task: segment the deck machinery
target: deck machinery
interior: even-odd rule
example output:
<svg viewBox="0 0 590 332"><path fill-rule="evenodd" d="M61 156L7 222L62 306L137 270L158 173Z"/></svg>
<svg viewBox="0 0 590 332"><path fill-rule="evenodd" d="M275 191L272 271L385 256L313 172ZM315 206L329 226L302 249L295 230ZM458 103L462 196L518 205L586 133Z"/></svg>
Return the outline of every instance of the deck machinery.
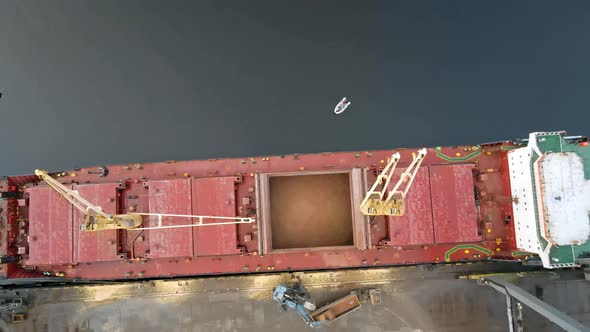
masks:
<svg viewBox="0 0 590 332"><path fill-rule="evenodd" d="M547 269L579 266L590 252L589 200L590 148L586 137L569 137L563 132L537 132L524 139L465 146L310 154L101 166L57 172L39 171L34 175L4 177L0 182L0 275L4 279L51 277L112 280L199 275L252 273L487 260L524 260L536 257Z"/></svg>

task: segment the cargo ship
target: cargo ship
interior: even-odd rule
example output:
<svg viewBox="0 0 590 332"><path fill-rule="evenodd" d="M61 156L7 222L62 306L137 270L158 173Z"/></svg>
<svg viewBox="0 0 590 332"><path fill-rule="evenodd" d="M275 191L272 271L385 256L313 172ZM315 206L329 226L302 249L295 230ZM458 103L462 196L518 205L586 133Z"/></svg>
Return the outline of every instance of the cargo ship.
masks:
<svg viewBox="0 0 590 332"><path fill-rule="evenodd" d="M289 155L114 165L50 172L41 169L30 175L5 177L0 180L0 276L3 280L58 278L81 280L115 280L316 270L501 260L536 262L549 269L577 267L584 264L590 250L589 200L590 156L589 138L558 132L533 132L526 138L463 146Z"/></svg>

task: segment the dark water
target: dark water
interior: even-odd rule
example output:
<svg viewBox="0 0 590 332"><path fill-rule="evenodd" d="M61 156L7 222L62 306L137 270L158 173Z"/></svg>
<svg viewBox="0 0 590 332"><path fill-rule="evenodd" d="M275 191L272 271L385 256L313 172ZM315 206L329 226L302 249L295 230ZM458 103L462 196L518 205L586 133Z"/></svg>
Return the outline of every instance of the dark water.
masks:
<svg viewBox="0 0 590 332"><path fill-rule="evenodd" d="M479 143L498 139L522 137L532 130L566 129L572 134L588 134L590 77L590 1L520 1L516 2L442 1L110 1L2 1L0 10L0 174L29 173L38 166L50 170L107 163L153 161L302 152L312 152ZM342 116L333 115L334 105L345 95L353 102Z"/></svg>

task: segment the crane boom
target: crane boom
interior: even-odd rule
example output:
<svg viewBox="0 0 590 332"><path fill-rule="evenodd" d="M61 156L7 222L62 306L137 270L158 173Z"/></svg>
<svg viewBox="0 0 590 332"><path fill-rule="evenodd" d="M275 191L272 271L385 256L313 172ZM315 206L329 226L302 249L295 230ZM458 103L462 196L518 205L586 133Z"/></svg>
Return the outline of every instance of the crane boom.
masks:
<svg viewBox="0 0 590 332"><path fill-rule="evenodd" d="M108 214L103 211L102 208L91 203L79 194L78 192L67 187L50 176L46 171L40 170L35 170L35 174L48 184L53 189L81 212L85 217L85 223L79 226L82 231L96 231L114 229L126 229L145 230L186 227L208 226L247 223L253 223L256 219L249 217L206 216L200 215L186 215L182 214L146 213ZM164 217L185 218L191 220L191 224L173 225L163 225ZM140 227L143 223L143 216L153 217L157 217L157 225L152 227ZM212 223L203 223L204 219L209 219L220 220L220 222ZM196 223L192 222L194 218L198 221Z"/></svg>
<svg viewBox="0 0 590 332"><path fill-rule="evenodd" d="M100 206L97 206L89 202L76 191L68 188L50 176L46 171L36 169L35 173L53 189L85 215L85 223L79 226L81 230L90 231L113 229L131 229L136 228L142 225L143 219L141 215L135 214L108 214L104 212Z"/></svg>
<svg viewBox="0 0 590 332"><path fill-rule="evenodd" d="M367 193L361 204L361 211L364 215L375 216L379 215L398 216L403 216L405 213L405 197L411 186L419 168L427 152L426 148L422 148L416 153L412 153L413 159L411 163L401 175L398 181L384 199L386 193L400 158L400 153L394 153L388 161L382 172L378 175L376 180L372 187ZM381 190L377 190L378 185L382 186Z"/></svg>
<svg viewBox="0 0 590 332"><path fill-rule="evenodd" d="M381 212L381 203L386 192L389 184L400 158L400 153L394 153L389 160L382 172L378 175L376 180L372 187L368 192L361 204L361 210L364 215L379 215ZM379 185L383 186L381 190L376 190Z"/></svg>
<svg viewBox="0 0 590 332"><path fill-rule="evenodd" d="M414 180L418 170L427 152L426 148L422 148L416 153L412 153L413 159L411 163L401 175L399 180L391 191L389 191L387 198L382 203L381 208L381 212L383 215L396 216L403 216L405 213L405 198ZM399 189L403 186L403 191Z"/></svg>

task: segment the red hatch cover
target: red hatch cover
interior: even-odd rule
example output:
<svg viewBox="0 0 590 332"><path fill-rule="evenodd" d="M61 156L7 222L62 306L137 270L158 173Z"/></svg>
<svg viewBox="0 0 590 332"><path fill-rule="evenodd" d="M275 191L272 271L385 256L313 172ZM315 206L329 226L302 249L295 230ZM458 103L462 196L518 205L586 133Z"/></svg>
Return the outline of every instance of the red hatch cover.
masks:
<svg viewBox="0 0 590 332"><path fill-rule="evenodd" d="M29 194L30 201L29 216L29 258L26 265L48 265L69 264L73 263L72 218L72 208L68 201L62 198L52 189L48 187L35 187L27 190Z"/></svg>
<svg viewBox="0 0 590 332"><path fill-rule="evenodd" d="M80 225L84 223L84 216L77 210L73 210L74 225L73 229L74 241L74 258L76 262L84 262L107 261L120 260L117 250L117 230L96 231L92 232L84 231L80 231ZM110 183L108 184L102 184L82 185L75 188L79 193L83 197L91 203L101 207L104 212L112 214L116 214L116 191L119 185Z"/></svg>
<svg viewBox="0 0 590 332"><path fill-rule="evenodd" d="M462 164L460 165L439 165L430 167L432 206L433 211L435 239L436 243L450 243L479 241L482 239L478 234L477 217L475 207L474 184L472 170L474 166L471 164Z"/></svg>
<svg viewBox="0 0 590 332"><path fill-rule="evenodd" d="M197 215L220 216L236 216L235 177L218 177L216 178L207 178L193 179L192 187L193 191L193 212ZM195 252L197 256L218 255L236 254L241 252L237 247L237 225L233 224L228 225L195 227L194 231L195 245ZM224 222L226 220L204 220L204 223Z"/></svg>
<svg viewBox="0 0 590 332"><path fill-rule="evenodd" d="M188 215L192 214L191 207L191 192L190 179L149 181L149 213L182 214ZM148 257L152 258L171 257L188 257L193 256L193 235L191 227L180 227L167 229L149 230L149 243L150 251ZM164 217L162 220L162 225L179 225L188 224L192 222L190 218L176 217ZM149 223L150 227L154 227L158 225L158 217L154 216L149 216Z"/></svg>
<svg viewBox="0 0 590 332"><path fill-rule="evenodd" d="M388 217L389 223L389 240L387 244L393 246L413 245L430 244L434 243L433 222L430 189L430 183L428 167L421 167L418 171L413 183L408 192L406 199L406 212L404 216L400 217ZM395 171L393 180L398 179L401 174L406 169L402 168Z"/></svg>

